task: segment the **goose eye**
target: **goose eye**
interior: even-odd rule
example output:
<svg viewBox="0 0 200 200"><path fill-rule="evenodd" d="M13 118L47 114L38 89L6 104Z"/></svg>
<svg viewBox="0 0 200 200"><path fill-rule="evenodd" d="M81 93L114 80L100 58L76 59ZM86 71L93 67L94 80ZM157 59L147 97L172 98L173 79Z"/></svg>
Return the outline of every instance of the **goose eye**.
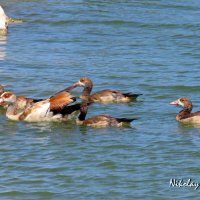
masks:
<svg viewBox="0 0 200 200"><path fill-rule="evenodd" d="M9 94L5 94L4 97L7 98L11 95Z"/></svg>

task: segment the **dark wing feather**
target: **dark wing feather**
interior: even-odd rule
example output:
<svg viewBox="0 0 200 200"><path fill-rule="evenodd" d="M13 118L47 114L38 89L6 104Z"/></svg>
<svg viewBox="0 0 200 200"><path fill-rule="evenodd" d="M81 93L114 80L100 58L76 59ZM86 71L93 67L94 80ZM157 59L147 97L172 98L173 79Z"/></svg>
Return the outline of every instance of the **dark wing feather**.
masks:
<svg viewBox="0 0 200 200"><path fill-rule="evenodd" d="M129 92L130 93L123 93L124 96L127 97L135 99L139 96L143 94L137 94Z"/></svg>
<svg viewBox="0 0 200 200"><path fill-rule="evenodd" d="M71 114L75 111L81 110L80 109L81 105L82 104L78 103L73 105L63 107L62 109L53 110L53 113L56 114L62 114L63 116Z"/></svg>
<svg viewBox="0 0 200 200"><path fill-rule="evenodd" d="M117 118L115 119L119 122L129 123L133 121L133 120L137 120L137 118L129 118L131 119L127 118Z"/></svg>
<svg viewBox="0 0 200 200"><path fill-rule="evenodd" d="M33 101L31 102L36 103L40 101L43 101L45 99L32 99Z"/></svg>

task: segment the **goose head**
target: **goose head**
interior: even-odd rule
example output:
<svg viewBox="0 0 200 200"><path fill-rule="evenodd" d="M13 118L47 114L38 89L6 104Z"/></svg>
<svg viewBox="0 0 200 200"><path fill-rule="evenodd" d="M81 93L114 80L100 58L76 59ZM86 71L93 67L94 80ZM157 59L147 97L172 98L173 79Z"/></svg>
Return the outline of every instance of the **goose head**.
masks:
<svg viewBox="0 0 200 200"><path fill-rule="evenodd" d="M10 92L4 92L0 97L0 103L6 102L5 103L11 104L16 102L16 95L15 97L14 93Z"/></svg>
<svg viewBox="0 0 200 200"><path fill-rule="evenodd" d="M186 109L192 110L193 105L192 104L191 100L187 99L189 98L181 97L183 98L180 98L176 100L171 102L170 104L173 105L180 106Z"/></svg>
<svg viewBox="0 0 200 200"><path fill-rule="evenodd" d="M93 87L93 83L92 82L89 78L85 77L81 77L79 81L76 83L74 84L77 86L88 87L92 88Z"/></svg>

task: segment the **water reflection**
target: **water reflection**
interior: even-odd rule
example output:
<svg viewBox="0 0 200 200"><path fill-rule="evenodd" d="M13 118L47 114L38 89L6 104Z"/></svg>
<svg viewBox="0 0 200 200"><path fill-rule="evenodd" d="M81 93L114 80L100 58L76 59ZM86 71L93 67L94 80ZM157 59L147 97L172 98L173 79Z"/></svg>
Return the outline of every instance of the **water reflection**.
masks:
<svg viewBox="0 0 200 200"><path fill-rule="evenodd" d="M200 123L180 123L179 126L181 128L200 128Z"/></svg>
<svg viewBox="0 0 200 200"><path fill-rule="evenodd" d="M32 130L33 132L44 133L48 133L52 131L52 126L51 122L44 122L36 123L38 122L33 123L23 122L23 125L26 125L21 128L25 128L24 132L25 130L26 132L26 129Z"/></svg>
<svg viewBox="0 0 200 200"><path fill-rule="evenodd" d="M6 56L6 48L7 40L7 36L1 36L0 34L0 61L5 60Z"/></svg>

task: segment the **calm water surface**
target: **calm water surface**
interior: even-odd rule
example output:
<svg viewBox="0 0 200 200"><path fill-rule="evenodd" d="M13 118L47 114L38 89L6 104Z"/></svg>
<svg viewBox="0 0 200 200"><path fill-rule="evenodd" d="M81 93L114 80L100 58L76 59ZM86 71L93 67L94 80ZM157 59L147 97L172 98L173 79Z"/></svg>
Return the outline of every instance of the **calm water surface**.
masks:
<svg viewBox="0 0 200 200"><path fill-rule="evenodd" d="M50 0L1 0L0 2L5 8L7 15L25 20L23 24L9 26L9 34L5 37L0 37L0 83L6 84L6 89L14 91L18 95L27 95L33 97L45 98L77 81L82 76L88 76L94 81L94 91L107 88L143 93L136 103L113 105L92 105L89 109L88 117L105 113L118 117L140 117L137 121L133 123L131 128L123 129L110 128L100 129L77 127L74 122L56 123L34 123L14 122L6 119L3 109L0 112L0 199L30 199L139 199L199 199L199 189L195 191L194 188L170 188L169 183L172 178L188 180L190 178L196 182L200 182L200 131L198 127L182 125L175 121L175 115L181 109L169 106L169 102L183 96L191 98L194 104L194 110L200 109L200 75L199 71L200 55L200 24L199 20L200 8L200 2L193 0L189 1L177 0L173 1L157 0L117 0L112 2L107 0L76 0L72 1ZM73 94L78 96L82 89L76 89Z"/></svg>

